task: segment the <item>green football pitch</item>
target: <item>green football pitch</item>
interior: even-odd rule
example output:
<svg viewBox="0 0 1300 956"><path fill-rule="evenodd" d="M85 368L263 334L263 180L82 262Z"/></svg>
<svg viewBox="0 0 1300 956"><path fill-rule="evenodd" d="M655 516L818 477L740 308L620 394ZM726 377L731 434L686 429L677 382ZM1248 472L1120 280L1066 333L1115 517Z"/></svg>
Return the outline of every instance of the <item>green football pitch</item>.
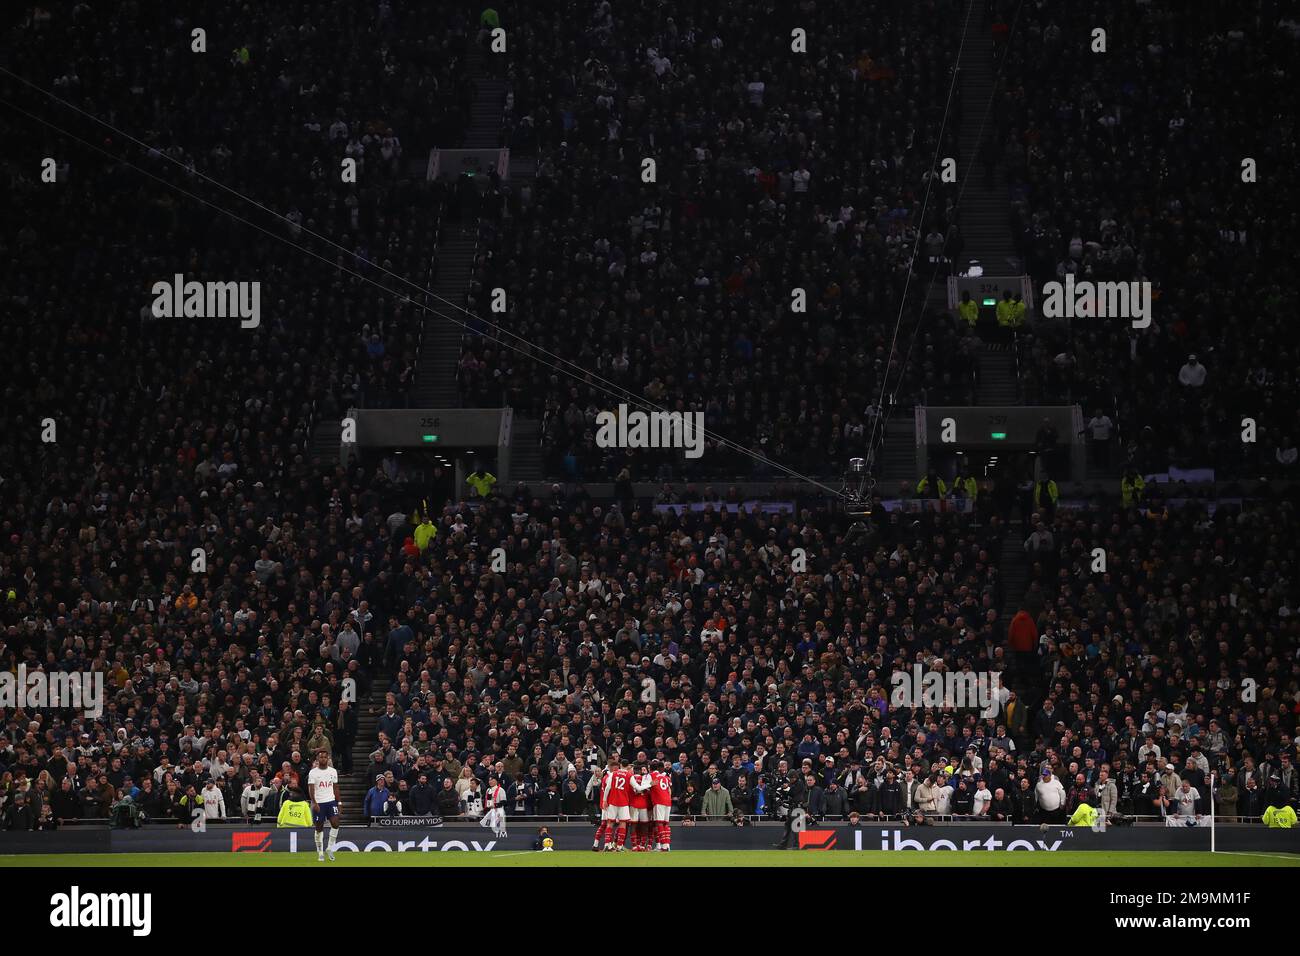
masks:
<svg viewBox="0 0 1300 956"><path fill-rule="evenodd" d="M983 868L1058 867L1116 868L1133 867L1190 868L1213 867L1300 867L1300 855L1233 852L1126 852L1082 851L978 853L861 851L793 852L757 851L677 851L669 853L595 853L588 851L516 851L477 853L455 852L338 852L335 862L319 862L313 853L155 853L0 855L0 867L132 867L155 868L182 867L303 867L318 868L395 867L556 868L580 867L611 868L714 867L720 868L775 867L809 868L828 867L896 868L901 867L979 867Z"/></svg>

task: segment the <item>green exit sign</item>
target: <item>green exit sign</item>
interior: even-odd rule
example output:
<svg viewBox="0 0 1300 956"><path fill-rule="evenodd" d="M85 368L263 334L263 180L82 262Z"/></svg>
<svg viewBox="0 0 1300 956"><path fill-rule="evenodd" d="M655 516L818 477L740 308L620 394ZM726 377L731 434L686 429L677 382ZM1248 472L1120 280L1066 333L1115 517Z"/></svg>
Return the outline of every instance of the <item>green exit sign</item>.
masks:
<svg viewBox="0 0 1300 956"><path fill-rule="evenodd" d="M991 439L996 440L1004 440L1008 437L1006 432L991 432Z"/></svg>
<svg viewBox="0 0 1300 956"><path fill-rule="evenodd" d="M422 436L422 441L426 443L436 443L438 440L438 435L427 434Z"/></svg>

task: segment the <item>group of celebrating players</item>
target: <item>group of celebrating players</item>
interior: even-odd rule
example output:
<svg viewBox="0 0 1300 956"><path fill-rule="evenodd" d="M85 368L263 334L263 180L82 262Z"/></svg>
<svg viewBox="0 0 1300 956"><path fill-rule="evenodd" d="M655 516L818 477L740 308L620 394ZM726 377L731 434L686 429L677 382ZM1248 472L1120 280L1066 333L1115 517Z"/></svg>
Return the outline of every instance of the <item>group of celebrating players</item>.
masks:
<svg viewBox="0 0 1300 956"><path fill-rule="evenodd" d="M637 760L624 766L617 756L611 757L602 777L600 787L600 820L592 846L592 851L613 851L620 852L630 850L663 852L671 850L671 827L672 781L661 760L646 761L640 753Z"/></svg>
<svg viewBox="0 0 1300 956"><path fill-rule="evenodd" d="M671 850L671 831L672 781L661 760L646 761L641 753L636 761L629 761L625 766L617 756L611 757L603 773L599 788L600 820L592 847L593 851L638 851L666 852ZM340 805L334 790L338 782L338 772L329 765L329 754L322 749L308 779L318 859L324 861L326 852L333 861L339 826ZM504 793L492 778L493 790L500 798L492 801L494 810L504 799ZM324 831L327 823L330 830L327 846ZM504 831L503 820L498 826Z"/></svg>

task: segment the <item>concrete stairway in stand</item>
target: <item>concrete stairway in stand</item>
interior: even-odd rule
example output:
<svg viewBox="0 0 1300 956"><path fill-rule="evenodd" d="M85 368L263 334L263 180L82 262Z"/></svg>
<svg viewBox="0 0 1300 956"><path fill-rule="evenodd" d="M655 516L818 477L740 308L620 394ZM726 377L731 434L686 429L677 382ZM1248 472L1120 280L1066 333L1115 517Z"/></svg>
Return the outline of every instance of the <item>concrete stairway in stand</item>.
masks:
<svg viewBox="0 0 1300 956"><path fill-rule="evenodd" d="M979 157L981 140L998 136L997 109L998 84L991 32L982 17L983 0L969 0L977 8L970 11L969 27L962 56L960 84L962 99L962 119L960 132L961 160L959 172L964 184L961 202L960 225L965 244L962 259L979 259L986 275L1018 275L1022 270L1009 227L1009 199L1006 173L1000 162L989 180Z"/></svg>
<svg viewBox="0 0 1300 956"><path fill-rule="evenodd" d="M358 715L358 732L352 749L353 773L340 775L339 792L343 804L342 819L343 824L363 824L365 820L362 810L364 796L374 782L368 771L369 756L378 746L377 722L379 715L383 713L390 677L386 672L375 676L368 695L356 703Z"/></svg>

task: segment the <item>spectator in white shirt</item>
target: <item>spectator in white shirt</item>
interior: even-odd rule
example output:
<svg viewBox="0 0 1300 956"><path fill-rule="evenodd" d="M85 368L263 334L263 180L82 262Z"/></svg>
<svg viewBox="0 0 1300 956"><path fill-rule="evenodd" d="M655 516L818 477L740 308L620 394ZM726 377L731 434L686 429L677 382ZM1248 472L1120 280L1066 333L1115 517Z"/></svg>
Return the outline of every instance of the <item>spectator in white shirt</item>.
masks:
<svg viewBox="0 0 1300 956"><path fill-rule="evenodd" d="M1035 795L1041 822L1050 823L1064 823L1064 813L1067 796L1065 789L1049 768L1042 770L1042 778L1035 788Z"/></svg>
<svg viewBox="0 0 1300 956"><path fill-rule="evenodd" d="M1051 553L1054 549L1054 537L1044 523L1040 522L1033 533L1024 542L1024 550L1031 555Z"/></svg>
<svg viewBox="0 0 1300 956"><path fill-rule="evenodd" d="M1087 424L1094 463L1109 468L1110 462L1111 433L1114 426L1113 421L1099 408Z"/></svg>
<svg viewBox="0 0 1300 956"><path fill-rule="evenodd" d="M1183 708L1182 702L1174 704L1166 715L1165 722L1167 730L1172 734L1175 728L1181 728L1186 726L1187 722L1187 716Z"/></svg>
<svg viewBox="0 0 1300 956"><path fill-rule="evenodd" d="M1194 388L1201 388L1205 383L1207 372L1204 366L1199 363L1196 354L1188 356L1188 362L1182 366L1179 372L1178 379L1183 386Z"/></svg>
<svg viewBox="0 0 1300 956"><path fill-rule="evenodd" d="M1091 431L1093 440L1099 442L1105 442L1110 440L1113 424L1112 420L1099 409L1094 416L1088 423L1088 427Z"/></svg>
<svg viewBox="0 0 1300 956"><path fill-rule="evenodd" d="M1176 808L1176 815L1182 817L1191 817L1196 815L1197 802L1200 796L1198 791L1190 785L1190 781L1183 780L1180 787L1175 791L1174 800Z"/></svg>
<svg viewBox="0 0 1300 956"><path fill-rule="evenodd" d="M224 778L226 771L230 766L227 760L227 752L223 750L217 752L216 757L210 760L204 760L203 763L208 769L211 776L214 780L219 780Z"/></svg>
<svg viewBox="0 0 1300 956"><path fill-rule="evenodd" d="M973 812L975 816L986 816L992 799L992 794L983 780L977 776L976 781L976 788L973 800Z"/></svg>
<svg viewBox="0 0 1300 956"><path fill-rule="evenodd" d="M203 811L205 819L223 819L226 815L226 811L224 795L214 780L210 779L202 791L203 803Z"/></svg>
<svg viewBox="0 0 1300 956"><path fill-rule="evenodd" d="M946 775L940 775L939 779L940 785L935 796L935 813L941 816L950 814L952 802L953 788Z"/></svg>

